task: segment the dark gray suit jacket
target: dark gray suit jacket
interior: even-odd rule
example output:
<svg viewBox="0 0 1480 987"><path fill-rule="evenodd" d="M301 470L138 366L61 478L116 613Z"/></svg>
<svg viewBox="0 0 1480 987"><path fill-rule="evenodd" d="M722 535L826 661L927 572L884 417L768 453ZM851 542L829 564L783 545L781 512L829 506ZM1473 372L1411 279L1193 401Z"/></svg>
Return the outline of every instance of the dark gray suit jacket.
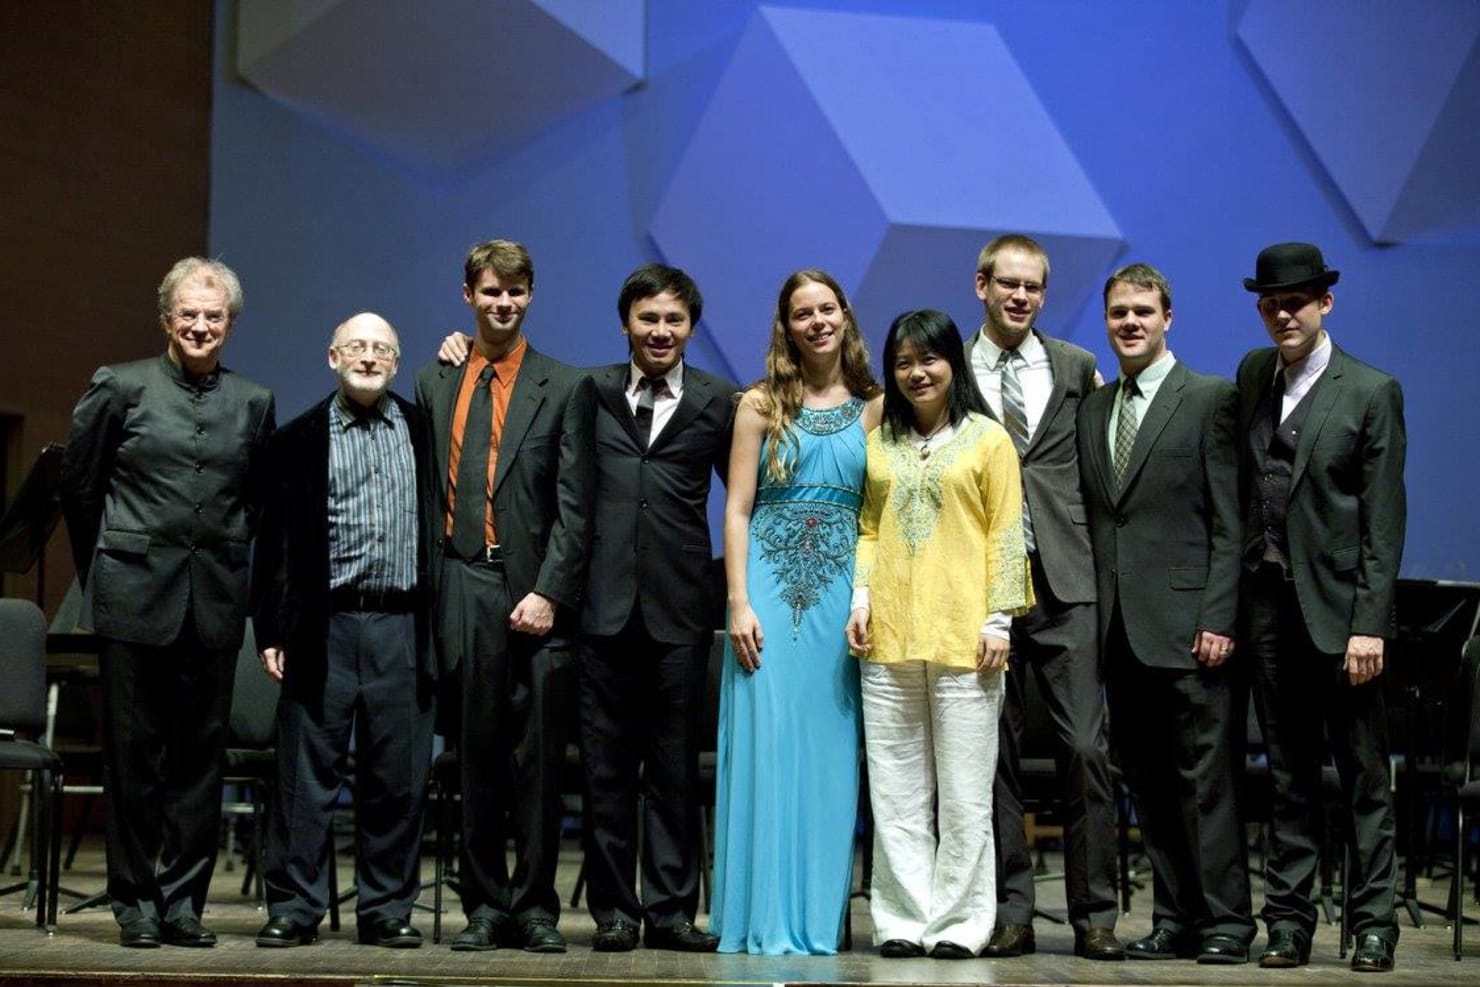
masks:
<svg viewBox="0 0 1480 987"><path fill-rule="evenodd" d="M582 627L590 635L614 635L621 631L640 595L644 622L653 638L673 645L707 641L713 631L716 609L711 568L712 551L707 510L712 474L726 475L738 385L701 371L685 362L682 396L670 419L648 448L642 449L625 392L629 370L627 362L592 371L597 398L595 429L597 480L591 561Z"/></svg>
<svg viewBox="0 0 1480 987"><path fill-rule="evenodd" d="M1405 454L1406 440L1401 387L1394 378L1351 357L1333 344L1330 361L1317 386L1296 448L1287 521L1287 538L1296 591L1311 639L1322 652L1342 654L1352 634L1392 637L1396 634L1394 595L1406 528ZM1271 393L1278 354L1273 347L1247 353L1238 370L1242 505L1245 518L1253 485L1248 439L1254 418ZM1245 548L1262 536L1256 530L1245 532Z"/></svg>
<svg viewBox="0 0 1480 987"><path fill-rule="evenodd" d="M1076 416L1081 401L1095 389L1095 357L1088 350L1034 331L1047 351L1053 379L1052 390L1039 424L1021 458L1023 485L1040 561L1054 596L1066 603L1093 603L1097 597L1084 497L1081 490L1076 443ZM978 331L966 343L966 363L971 367L972 353L981 335Z"/></svg>
<svg viewBox="0 0 1480 987"><path fill-rule="evenodd" d="M1100 641L1104 647L1117 598L1131 650L1139 661L1152 667L1190 669L1201 667L1191 649L1199 629L1232 636L1236 624L1241 560L1241 518L1239 514L1235 391L1230 381L1193 372L1178 361L1167 374L1140 423L1123 482L1116 482L1108 444L1110 413L1121 393L1120 380L1098 390L1083 401L1078 416L1079 459L1089 513L1099 598Z"/></svg>
<svg viewBox="0 0 1480 987"><path fill-rule="evenodd" d="M588 374L539 353L531 345L525 354L510 398L499 447L493 485L494 526L502 547L508 588L515 603L533 591L557 603L553 635L573 635L584 591L594 482L592 431L594 396ZM435 520L447 512L449 447L453 412L464 367L433 363L421 369L416 383L416 401L427 423L432 460L430 509ZM434 593L438 592L445 540L436 537L430 546L430 574ZM443 656L445 661L456 662L456 656Z"/></svg>
<svg viewBox="0 0 1480 987"><path fill-rule="evenodd" d="M247 612L249 548L262 498L264 450L275 423L272 392L221 367L213 388L199 389L178 366L162 356L99 368L75 410L62 469L62 498L77 572L84 589L84 621L101 637L134 644L164 646L177 639L186 620L191 619L202 646L229 652L241 646Z"/></svg>

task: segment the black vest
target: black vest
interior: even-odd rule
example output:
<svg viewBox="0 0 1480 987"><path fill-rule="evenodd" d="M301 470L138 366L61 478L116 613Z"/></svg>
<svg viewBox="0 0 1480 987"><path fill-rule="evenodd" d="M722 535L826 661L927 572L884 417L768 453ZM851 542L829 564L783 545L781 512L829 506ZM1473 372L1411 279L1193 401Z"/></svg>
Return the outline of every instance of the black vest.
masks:
<svg viewBox="0 0 1480 987"><path fill-rule="evenodd" d="M1286 525L1296 447L1314 396L1326 380L1323 373L1287 417L1276 427L1276 402L1284 399L1272 388L1258 409L1248 436L1253 472L1245 529L1244 562L1246 569L1255 571L1267 555L1273 556L1287 574L1290 570Z"/></svg>

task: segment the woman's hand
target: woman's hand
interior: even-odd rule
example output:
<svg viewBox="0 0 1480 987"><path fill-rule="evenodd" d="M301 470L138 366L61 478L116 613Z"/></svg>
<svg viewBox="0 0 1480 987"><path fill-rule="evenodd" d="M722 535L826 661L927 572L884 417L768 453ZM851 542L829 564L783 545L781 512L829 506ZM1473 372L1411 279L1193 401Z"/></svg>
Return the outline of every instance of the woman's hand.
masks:
<svg viewBox="0 0 1480 987"><path fill-rule="evenodd" d="M868 655L871 651L871 643L869 637L868 628L871 611L868 607L856 607L851 612L846 627L845 632L848 645L852 651L860 655Z"/></svg>
<svg viewBox="0 0 1480 987"><path fill-rule="evenodd" d="M741 666L748 672L755 672L761 667L760 654L763 644L763 630L749 603L731 607L729 636L734 652Z"/></svg>
<svg viewBox="0 0 1480 987"><path fill-rule="evenodd" d="M1007 667L1010 648L1010 640L985 632L979 635L976 659L978 672L994 672L1003 670Z"/></svg>

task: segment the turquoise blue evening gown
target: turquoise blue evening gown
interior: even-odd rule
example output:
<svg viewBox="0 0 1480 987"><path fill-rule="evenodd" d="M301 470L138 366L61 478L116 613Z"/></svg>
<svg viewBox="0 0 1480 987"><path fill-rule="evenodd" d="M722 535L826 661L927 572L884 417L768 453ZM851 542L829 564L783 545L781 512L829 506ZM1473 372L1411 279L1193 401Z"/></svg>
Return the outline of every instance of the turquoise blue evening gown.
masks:
<svg viewBox="0 0 1480 987"><path fill-rule="evenodd" d="M856 662L848 655L845 640L865 464L862 401L855 399L823 412L803 409L792 429L799 446L792 480L781 485L767 479L762 449L759 486L750 524L747 571L748 595L764 634L760 670L748 675L727 647L721 690L718 748L714 899L710 927L720 938L719 951L773 954L833 954L838 948L850 892L858 795L860 716Z"/></svg>

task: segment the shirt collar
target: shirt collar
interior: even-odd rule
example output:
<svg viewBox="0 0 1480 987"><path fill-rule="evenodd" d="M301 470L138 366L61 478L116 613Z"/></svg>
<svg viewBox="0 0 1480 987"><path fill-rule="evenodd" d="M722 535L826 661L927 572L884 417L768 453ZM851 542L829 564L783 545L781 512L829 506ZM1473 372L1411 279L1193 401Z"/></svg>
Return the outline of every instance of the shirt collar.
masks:
<svg viewBox="0 0 1480 987"><path fill-rule="evenodd" d="M684 361L680 358L666 373L662 375L666 382L670 393L676 396L681 394L684 371ZM645 376L633 361L629 360L629 373L626 388L629 393L637 393L639 381Z"/></svg>
<svg viewBox="0 0 1480 987"><path fill-rule="evenodd" d="M179 364L170 359L168 353L161 355L160 359L168 375L179 385L196 390L205 391L213 390L218 386L223 369L218 362L215 368L203 375L192 374L187 371Z"/></svg>
<svg viewBox="0 0 1480 987"><path fill-rule="evenodd" d="M1030 330L1015 350L1027 363L1033 364L1045 356L1044 347L1035 330ZM1004 350L987 335L984 323L978 334L977 348L981 351L987 365L995 369Z"/></svg>
<svg viewBox="0 0 1480 987"><path fill-rule="evenodd" d="M349 428L360 422L373 419L378 419L385 422L391 422L391 401L389 393L383 394L376 403L368 407L360 405L352 401L341 391L336 391L334 399L331 404L336 418L342 428Z"/></svg>
<svg viewBox="0 0 1480 987"><path fill-rule="evenodd" d="M500 382L506 385L516 376L528 349L527 338L521 335L517 343L508 351L492 363L494 375ZM470 352L468 372L477 375L490 362L474 347Z"/></svg>
<svg viewBox="0 0 1480 987"><path fill-rule="evenodd" d="M1172 351L1168 350L1154 362L1132 377L1139 391L1144 395L1151 394L1167 376L1176 362Z"/></svg>
<svg viewBox="0 0 1480 987"><path fill-rule="evenodd" d="M1323 330L1321 340L1304 358L1287 365L1280 360L1276 360L1277 373L1282 368L1286 376L1287 388L1301 381L1319 376L1326 368L1332 355L1332 344L1329 332Z"/></svg>

